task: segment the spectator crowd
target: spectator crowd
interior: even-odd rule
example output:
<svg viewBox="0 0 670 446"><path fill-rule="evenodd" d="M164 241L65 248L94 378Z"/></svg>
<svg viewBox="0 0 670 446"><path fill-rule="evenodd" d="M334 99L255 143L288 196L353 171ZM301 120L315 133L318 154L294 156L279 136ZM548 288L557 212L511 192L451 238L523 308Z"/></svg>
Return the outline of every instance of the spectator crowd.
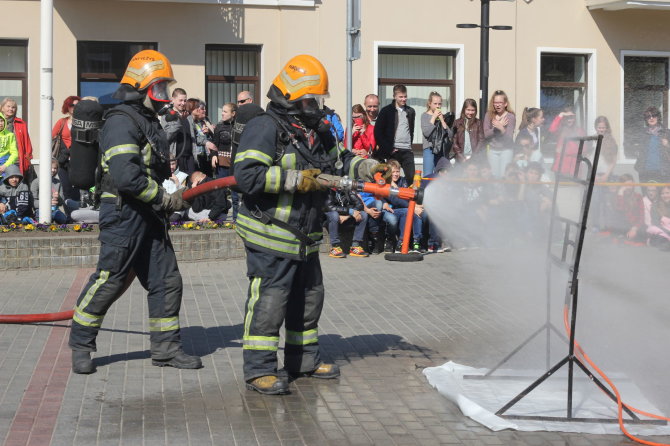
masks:
<svg viewBox="0 0 670 446"><path fill-rule="evenodd" d="M580 144L573 139L590 133L579 125L574 108L566 106L546 127L543 109L529 106L517 117L504 90L495 90L482 121L478 117L477 100L465 99L458 116L444 110L441 94L431 91L420 114L408 104L407 87L396 84L390 104L381 104L378 95L370 94L352 108L352 122L346 124L335 111L325 107L326 118L342 150L350 150L362 158L373 158L387 163L392 173L392 185L398 187L423 186L429 189L436 179L446 177L449 187L444 203L459 222L457 231L434 226L422 205L415 206L409 238L411 252L435 252L493 246L504 241L545 239L552 205L551 173L574 174ZM604 136L596 176L597 187L594 192L589 225L595 232L629 244L657 246L670 251L670 141L670 132L662 126L661 110L650 106L643 115L646 127L635 166L642 187L637 186L632 174L615 175L618 151L607 117L599 116L593 125L596 133ZM214 125L207 116L207 104L198 98L189 98L184 88L173 89L171 111L160 118L170 145L171 176L162 185L170 193L231 175L234 157L233 134L238 106L254 103L251 92L240 91L235 102L224 103L219 121ZM380 199L371 194L330 190L323 220L331 241L330 257L366 257L371 254L401 250L410 202L397 198ZM38 219L39 186L31 162L33 150L26 123L17 116L17 101L6 97L0 104L0 224L33 223ZM97 223L96 190L80 190L70 182L69 152L74 108L86 97L68 96L61 107L63 117L54 124L52 135L63 147L51 161L51 218L56 223ZM188 210L171 214L170 221L235 221L242 197L228 189L219 189L195 199ZM415 128L421 131L422 175L416 175L414 150ZM556 145L554 161L549 172L545 168L542 146ZM592 156L593 146L585 145L585 155ZM351 243L342 243L344 232L351 236ZM346 147L347 134L351 133L351 147Z"/></svg>

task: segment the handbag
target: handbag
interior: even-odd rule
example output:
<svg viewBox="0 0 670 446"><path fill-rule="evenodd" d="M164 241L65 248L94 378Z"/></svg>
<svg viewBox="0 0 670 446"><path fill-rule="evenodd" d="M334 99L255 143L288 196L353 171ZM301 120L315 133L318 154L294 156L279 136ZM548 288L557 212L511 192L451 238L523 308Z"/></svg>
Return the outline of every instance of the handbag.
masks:
<svg viewBox="0 0 670 446"><path fill-rule="evenodd" d="M57 160L60 167L66 169L69 159L69 155L67 147L63 141L62 136L62 132L67 121L63 120L61 127L58 132L54 138L52 138L51 149L52 158Z"/></svg>
<svg viewBox="0 0 670 446"><path fill-rule="evenodd" d="M439 121L435 123L435 128L431 135L429 139L432 145L432 150L433 154L437 155L441 154L446 156L449 152L451 148L452 142L448 129L444 129Z"/></svg>

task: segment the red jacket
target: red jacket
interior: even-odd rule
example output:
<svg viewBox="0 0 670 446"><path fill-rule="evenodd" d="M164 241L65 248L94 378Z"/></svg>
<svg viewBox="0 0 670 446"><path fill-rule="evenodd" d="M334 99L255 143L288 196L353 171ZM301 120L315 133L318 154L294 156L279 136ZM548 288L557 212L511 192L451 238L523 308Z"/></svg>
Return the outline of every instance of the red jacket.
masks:
<svg viewBox="0 0 670 446"><path fill-rule="evenodd" d="M579 149L579 142L566 140L571 137L581 137L585 136L585 131L577 126L570 128L561 128L562 117L557 114L549 128L549 132L558 134L555 159L552 167L552 171L556 172L560 171L563 175L573 175L576 166ZM562 164L559 166L561 150L564 150ZM586 155L586 150L584 150L583 155ZM565 148L563 149L564 144Z"/></svg>
<svg viewBox="0 0 670 446"><path fill-rule="evenodd" d="M33 157L33 152L31 140L28 131L27 124L22 119L15 117L13 122L14 132L17 141L19 160L19 166L23 175L25 175L29 168Z"/></svg>
<svg viewBox="0 0 670 446"><path fill-rule="evenodd" d="M55 138L58 133L61 132L61 136L64 143L68 149L71 147L72 140L71 139L71 133L70 129L67 124L68 117L63 117L57 121L52 130L52 139Z"/></svg>
<svg viewBox="0 0 670 446"><path fill-rule="evenodd" d="M357 133L352 134L352 141L353 149L361 150L365 150L368 154L363 158L368 158L371 153L376 149L376 143L374 135L374 126L368 125L363 133L355 132ZM345 147L347 140L345 132Z"/></svg>

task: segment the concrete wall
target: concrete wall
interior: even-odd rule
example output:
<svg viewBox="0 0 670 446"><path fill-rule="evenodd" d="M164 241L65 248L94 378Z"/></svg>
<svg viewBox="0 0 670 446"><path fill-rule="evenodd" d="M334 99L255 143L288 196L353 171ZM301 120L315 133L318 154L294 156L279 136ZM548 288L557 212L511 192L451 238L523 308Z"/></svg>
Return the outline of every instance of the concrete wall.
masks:
<svg viewBox="0 0 670 446"><path fill-rule="evenodd" d="M205 97L204 66L205 44L261 44L261 96L286 60L297 54L310 53L321 59L329 72L331 84L329 104L344 115L346 101L345 0L324 0L312 8L295 8L254 6L232 7L214 4L135 2L104 0L55 0L54 29L54 120L60 117L61 100L77 91L76 40L156 41L172 61L178 82L192 96ZM489 90L502 89L508 92L513 107L519 111L525 106L539 106L538 48L558 48L592 52L594 63L590 81L593 97L589 122L598 114L609 115L616 135L620 135L622 90L620 60L621 50L670 51L670 11L633 9L617 11L588 10L585 0L535 0L528 4L518 0L514 2L492 2L490 24L513 25L514 31L491 31L490 48L491 69ZM435 46L462 48L463 76L456 79L460 94L456 97L457 110L465 97L479 97L479 29L456 29L456 23L479 23L480 5L478 1L460 0L441 1L364 0L362 8L362 58L354 63L354 103L361 102L365 94L376 91L376 47L385 42L418 47ZM39 0L3 1L3 10L12 20L4 20L0 38L29 39L29 125L33 141L39 141Z"/></svg>

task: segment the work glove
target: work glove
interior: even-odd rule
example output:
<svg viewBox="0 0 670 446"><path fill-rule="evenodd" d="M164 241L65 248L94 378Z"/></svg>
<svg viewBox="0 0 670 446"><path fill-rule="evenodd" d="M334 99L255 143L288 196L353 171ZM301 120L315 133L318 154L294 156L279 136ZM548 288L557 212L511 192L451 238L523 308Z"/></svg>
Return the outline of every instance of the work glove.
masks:
<svg viewBox="0 0 670 446"><path fill-rule="evenodd" d="M364 181L369 182L374 182L374 175L379 172L381 172L384 179L387 184L390 184L391 180L391 169L388 165L384 163L380 163L373 159L364 159L359 165L358 170L357 168L358 177Z"/></svg>
<svg viewBox="0 0 670 446"><path fill-rule="evenodd" d="M160 210L161 210L169 214L179 211L187 209L190 207L190 202L183 200L183 193L184 189L180 189L175 192L171 194L161 188L162 194L160 205Z"/></svg>
<svg viewBox="0 0 670 446"><path fill-rule="evenodd" d="M305 193L322 190L326 188L318 182L317 177L321 172L319 169L306 169L304 170L287 170L286 181L285 179L284 190L292 193L294 192Z"/></svg>

